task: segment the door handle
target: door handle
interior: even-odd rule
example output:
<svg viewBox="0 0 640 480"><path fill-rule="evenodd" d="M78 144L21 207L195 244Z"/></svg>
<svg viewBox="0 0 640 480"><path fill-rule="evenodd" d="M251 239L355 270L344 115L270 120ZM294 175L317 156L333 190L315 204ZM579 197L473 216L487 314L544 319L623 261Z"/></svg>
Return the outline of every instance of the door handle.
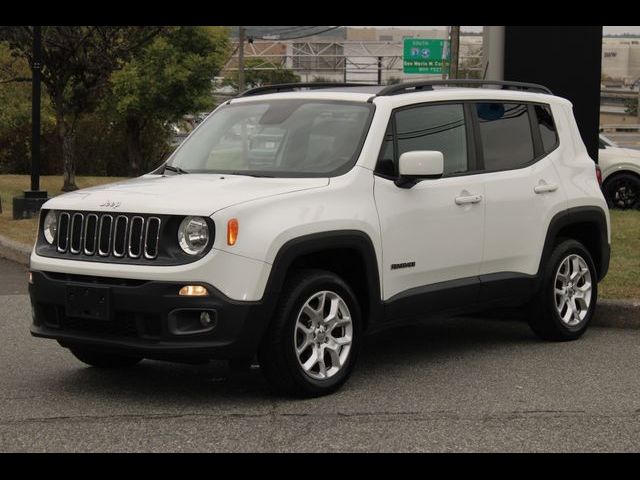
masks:
<svg viewBox="0 0 640 480"><path fill-rule="evenodd" d="M534 192L537 194L547 193L556 191L558 189L558 185L556 184L552 184L540 183L540 184L534 187Z"/></svg>
<svg viewBox="0 0 640 480"><path fill-rule="evenodd" d="M482 201L483 197L482 195L470 195L466 196L460 196L455 198L455 203L458 205L474 204L478 203Z"/></svg>

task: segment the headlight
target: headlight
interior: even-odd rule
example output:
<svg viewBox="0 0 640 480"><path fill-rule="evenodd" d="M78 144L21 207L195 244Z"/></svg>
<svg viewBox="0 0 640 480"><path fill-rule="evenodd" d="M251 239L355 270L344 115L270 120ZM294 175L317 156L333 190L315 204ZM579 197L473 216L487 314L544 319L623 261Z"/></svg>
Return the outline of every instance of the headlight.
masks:
<svg viewBox="0 0 640 480"><path fill-rule="evenodd" d="M186 217L181 223L178 230L178 241L180 246L185 253L192 255L196 255L202 253L208 244L209 238L209 229L206 220L201 217Z"/></svg>
<svg viewBox="0 0 640 480"><path fill-rule="evenodd" d="M53 244L56 238L58 222L57 224L57 217L56 213L51 209L46 215L44 220L43 227L43 231L45 239L49 244Z"/></svg>

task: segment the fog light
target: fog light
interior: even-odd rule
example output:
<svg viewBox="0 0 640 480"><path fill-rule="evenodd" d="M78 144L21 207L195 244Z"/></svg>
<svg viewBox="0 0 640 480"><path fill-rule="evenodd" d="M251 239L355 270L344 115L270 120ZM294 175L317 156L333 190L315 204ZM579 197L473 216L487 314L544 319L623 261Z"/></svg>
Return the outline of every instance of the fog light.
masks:
<svg viewBox="0 0 640 480"><path fill-rule="evenodd" d="M28 282L29 284L33 284L33 275L31 271L29 272L28 273Z"/></svg>
<svg viewBox="0 0 640 480"><path fill-rule="evenodd" d="M204 296L208 296L209 294L206 288L202 286L196 285L186 285L181 288L179 292L179 296L197 296L195 297Z"/></svg>
<svg viewBox="0 0 640 480"><path fill-rule="evenodd" d="M216 327L218 322L216 311L212 309L208 310L203 310L199 308L184 308L171 311L168 316L168 329L171 334L180 336L185 335L192 335L208 333L212 332Z"/></svg>
<svg viewBox="0 0 640 480"><path fill-rule="evenodd" d="M205 328L209 327L213 323L213 319L211 317L210 313L206 311L204 311L200 313L200 321L201 325Z"/></svg>

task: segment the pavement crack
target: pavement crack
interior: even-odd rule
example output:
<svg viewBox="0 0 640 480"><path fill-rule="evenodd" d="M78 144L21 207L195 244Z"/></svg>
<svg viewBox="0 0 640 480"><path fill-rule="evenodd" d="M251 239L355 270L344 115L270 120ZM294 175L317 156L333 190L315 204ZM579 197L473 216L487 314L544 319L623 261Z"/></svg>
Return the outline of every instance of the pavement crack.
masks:
<svg viewBox="0 0 640 480"><path fill-rule="evenodd" d="M601 418L616 417L636 417L640 415L640 409L631 412L607 415L601 414L591 414L584 410L518 410L490 413L468 413L443 410L423 411L386 411L364 412L341 412L327 413L287 412L277 413L277 406L273 405L267 412L259 413L232 412L219 414L202 412L184 413L126 414L102 415L74 415L24 418L0 421L0 426L29 423L50 423L64 421L85 421L126 420L138 419L145 420L160 420L196 418L201 418L217 420L227 420L232 419L239 420L268 419L270 429L281 420L292 419L299 419L311 422L317 419L325 422L331 419L361 419L367 422L378 422L382 423L406 419L408 421L423 421L433 419L474 420L491 420L525 418L534 416L547 417L566 417L588 415ZM270 444L274 439L270 438L266 440Z"/></svg>

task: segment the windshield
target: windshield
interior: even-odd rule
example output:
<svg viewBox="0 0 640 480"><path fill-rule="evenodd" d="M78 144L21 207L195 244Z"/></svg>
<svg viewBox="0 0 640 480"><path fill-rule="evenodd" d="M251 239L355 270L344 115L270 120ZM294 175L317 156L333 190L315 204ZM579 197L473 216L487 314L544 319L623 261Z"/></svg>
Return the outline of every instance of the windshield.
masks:
<svg viewBox="0 0 640 480"><path fill-rule="evenodd" d="M308 177L331 176L345 173L355 164L371 119L373 106L367 103L322 101L316 100L271 100L225 105L208 118L183 144L167 164L186 173L218 173L281 177Z"/></svg>

